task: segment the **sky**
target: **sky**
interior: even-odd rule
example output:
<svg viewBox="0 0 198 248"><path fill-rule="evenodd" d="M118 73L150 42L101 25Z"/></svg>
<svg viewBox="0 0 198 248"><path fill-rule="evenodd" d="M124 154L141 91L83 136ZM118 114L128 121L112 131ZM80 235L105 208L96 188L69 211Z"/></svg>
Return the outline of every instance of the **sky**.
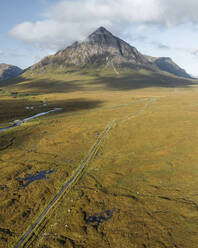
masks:
<svg viewBox="0 0 198 248"><path fill-rule="evenodd" d="M198 8L198 0L95 0L10 0L5 1L0 1L0 63L6 63L15 65L24 69L39 61L45 56L56 53L57 51L66 47L77 40L80 41L84 39L91 33L99 27L103 26L115 35L123 39L136 48L143 54L159 57L171 57L175 62L189 73L198 77L198 16L197 12Z"/></svg>

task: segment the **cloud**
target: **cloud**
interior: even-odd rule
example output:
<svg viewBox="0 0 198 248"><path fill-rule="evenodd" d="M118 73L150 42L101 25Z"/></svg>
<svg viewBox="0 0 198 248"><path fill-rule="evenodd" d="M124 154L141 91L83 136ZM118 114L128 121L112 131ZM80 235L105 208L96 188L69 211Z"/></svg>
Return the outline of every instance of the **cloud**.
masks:
<svg viewBox="0 0 198 248"><path fill-rule="evenodd" d="M15 52L13 52L8 50L5 52L2 50L0 50L0 56L3 56L5 58L9 57L13 57L17 58L18 56L18 58L23 57L26 55L21 53Z"/></svg>
<svg viewBox="0 0 198 248"><path fill-rule="evenodd" d="M12 36L27 43L36 44L43 48L58 50L64 47L76 40L80 40L84 38L95 29L100 26L105 26L117 34L122 34L134 24L138 25L140 30L144 31L149 25L167 28L173 26L187 23L191 23L195 25L198 23L198 17L197 13L198 5L198 0L187 0L189 1L180 0L116 0L63 0L54 5L43 14L43 20L32 22L27 21L19 24L12 28L9 33ZM160 47L164 49L166 47Z"/></svg>
<svg viewBox="0 0 198 248"><path fill-rule="evenodd" d="M13 52L9 52L8 55L9 56L18 57L21 58L19 57L24 57L25 55L25 54Z"/></svg>
<svg viewBox="0 0 198 248"><path fill-rule="evenodd" d="M173 47L170 49L177 51L187 54L197 57L198 57L198 49L196 48L186 47L188 48L184 47Z"/></svg>
<svg viewBox="0 0 198 248"><path fill-rule="evenodd" d="M181 0L159 0L160 3L161 1L161 8L163 12L163 15L161 19L163 25L167 26L171 26L176 25L189 23L196 24L198 21L197 9L198 7L198 1L194 0L187 0L189 1Z"/></svg>
<svg viewBox="0 0 198 248"><path fill-rule="evenodd" d="M160 42L152 42L152 46L153 44L156 48L166 50L170 50L171 48L171 47Z"/></svg>
<svg viewBox="0 0 198 248"><path fill-rule="evenodd" d="M198 55L198 49L194 49L194 50L189 51L192 55L197 57Z"/></svg>

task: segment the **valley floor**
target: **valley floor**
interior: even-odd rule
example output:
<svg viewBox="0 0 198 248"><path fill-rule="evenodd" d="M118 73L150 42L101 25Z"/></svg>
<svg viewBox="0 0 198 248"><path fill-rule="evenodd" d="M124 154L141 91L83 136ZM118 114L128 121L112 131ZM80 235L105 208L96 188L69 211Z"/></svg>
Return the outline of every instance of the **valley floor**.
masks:
<svg viewBox="0 0 198 248"><path fill-rule="evenodd" d="M197 84L181 87L177 85L162 87L155 86L126 89L119 87L111 90L104 79L104 84L91 84L87 88L86 83L95 81L90 78L86 78L81 90L77 79L73 75L75 83L75 90L63 85L64 90L57 92L44 92L40 94L33 93L32 85L27 86L28 80L24 83L27 95L13 97L12 90L19 92L24 90L23 83L4 87L0 102L0 128L8 126L15 120L21 120L35 114L48 111L56 107L63 109L37 118L10 129L0 132L0 192L0 247L13 247L48 205L60 191L65 182L71 178L87 156L108 125L113 125L104 136L91 158L86 164L83 171L72 186L45 216L34 230L34 234L28 237L24 243L24 247L91 247L117 247L158 248L171 247L180 248L198 248L198 128L198 88ZM42 78L42 84L50 83ZM30 110L27 106L34 106Z"/></svg>

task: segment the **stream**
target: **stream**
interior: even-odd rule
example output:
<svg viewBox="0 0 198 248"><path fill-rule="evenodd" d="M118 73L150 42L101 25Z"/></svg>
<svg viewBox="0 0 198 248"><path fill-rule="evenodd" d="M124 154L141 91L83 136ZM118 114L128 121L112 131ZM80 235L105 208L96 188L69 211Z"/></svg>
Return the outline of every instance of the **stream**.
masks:
<svg viewBox="0 0 198 248"><path fill-rule="evenodd" d="M62 110L62 108L55 108L46 112L42 112L34 115L32 116L19 121L18 121L10 126L4 128L0 128L0 132L2 132L15 127L18 126L20 126L24 123L28 121L44 115L46 115L53 112Z"/></svg>

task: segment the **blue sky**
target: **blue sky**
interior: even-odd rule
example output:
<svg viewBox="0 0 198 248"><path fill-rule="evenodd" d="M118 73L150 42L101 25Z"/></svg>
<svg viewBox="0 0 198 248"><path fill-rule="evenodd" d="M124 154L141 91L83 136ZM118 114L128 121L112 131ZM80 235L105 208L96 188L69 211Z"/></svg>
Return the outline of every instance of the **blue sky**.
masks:
<svg viewBox="0 0 198 248"><path fill-rule="evenodd" d="M25 21L35 22L34 21L45 19L43 17L43 12L57 1L55 0L36 0L32 1L28 0L20 0L16 1L10 0L0 1L0 7L1 11L0 20L0 63L4 63L13 64L23 68L25 68L35 63L44 56L49 53L48 49L41 50L36 48L34 44L28 44L23 41L9 35L9 31L16 25Z"/></svg>
<svg viewBox="0 0 198 248"><path fill-rule="evenodd" d="M82 40L90 33L100 26L104 26L114 34L124 39L137 48L141 53L156 56L164 56L173 58L174 61L193 75L198 76L198 17L197 13L198 7L198 0L135 0L36 0L20 0L16 1L12 0L0 1L1 16L0 14L0 63L7 63L16 65L20 67L25 68L37 62L43 57L54 53L58 50L64 48L76 40Z"/></svg>

